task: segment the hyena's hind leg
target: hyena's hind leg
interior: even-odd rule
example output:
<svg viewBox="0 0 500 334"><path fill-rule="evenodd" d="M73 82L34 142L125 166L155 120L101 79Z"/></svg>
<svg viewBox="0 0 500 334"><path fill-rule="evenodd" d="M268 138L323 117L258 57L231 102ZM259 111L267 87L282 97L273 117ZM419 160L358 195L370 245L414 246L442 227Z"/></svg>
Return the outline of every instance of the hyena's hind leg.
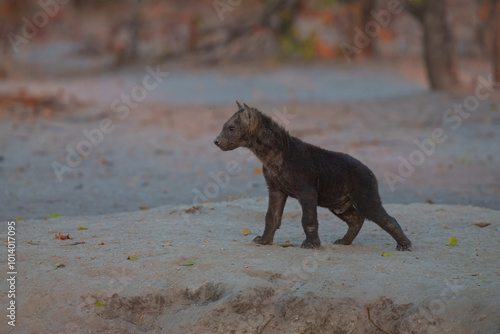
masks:
<svg viewBox="0 0 500 334"><path fill-rule="evenodd" d="M344 237L335 241L334 244L349 245L351 244L359 232L364 222L365 218L352 206L342 213L335 213L335 210L329 210L342 220L348 224L348 230Z"/></svg>
<svg viewBox="0 0 500 334"><path fill-rule="evenodd" d="M362 204L357 205L358 210L362 213L364 217L374 222L378 225L393 237L397 241L397 245L396 249L399 251L411 251L412 246L411 242L404 233L401 227L398 223L396 219L388 214L380 203L376 203L370 206L366 206Z"/></svg>

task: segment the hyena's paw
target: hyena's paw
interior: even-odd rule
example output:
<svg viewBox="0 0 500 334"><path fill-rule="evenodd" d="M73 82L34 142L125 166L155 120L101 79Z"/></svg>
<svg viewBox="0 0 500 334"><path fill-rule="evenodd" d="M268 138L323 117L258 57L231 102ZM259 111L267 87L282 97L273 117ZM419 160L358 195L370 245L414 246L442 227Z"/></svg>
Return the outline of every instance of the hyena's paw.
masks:
<svg viewBox="0 0 500 334"><path fill-rule="evenodd" d="M343 239L339 239L334 242L334 244L345 245L349 245L352 243L348 241L346 241L346 240L342 238Z"/></svg>
<svg viewBox="0 0 500 334"><path fill-rule="evenodd" d="M406 241L408 242L402 242L397 244L396 250L401 251L411 251L412 249L412 245L410 241Z"/></svg>
<svg viewBox="0 0 500 334"><path fill-rule="evenodd" d="M301 248L310 249L319 249L321 245L319 238L315 239L312 239L306 238L303 243L302 242Z"/></svg>
<svg viewBox="0 0 500 334"><path fill-rule="evenodd" d="M265 239L261 236L257 236L257 237L253 239L253 242L257 244L264 245L268 245L272 244L272 240L266 239Z"/></svg>

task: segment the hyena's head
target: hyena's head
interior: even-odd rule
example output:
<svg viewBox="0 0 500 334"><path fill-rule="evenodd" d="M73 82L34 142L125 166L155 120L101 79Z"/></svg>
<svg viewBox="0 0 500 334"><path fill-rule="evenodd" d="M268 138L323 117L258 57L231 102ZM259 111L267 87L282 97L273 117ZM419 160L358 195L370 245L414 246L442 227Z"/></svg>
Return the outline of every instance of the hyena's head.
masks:
<svg viewBox="0 0 500 334"><path fill-rule="evenodd" d="M221 150L226 151L233 150L239 147L248 147L250 144L253 136L257 130L258 122L258 115L257 111L249 107L245 103L243 106L236 100L239 109L223 126L221 133L217 137L214 142Z"/></svg>

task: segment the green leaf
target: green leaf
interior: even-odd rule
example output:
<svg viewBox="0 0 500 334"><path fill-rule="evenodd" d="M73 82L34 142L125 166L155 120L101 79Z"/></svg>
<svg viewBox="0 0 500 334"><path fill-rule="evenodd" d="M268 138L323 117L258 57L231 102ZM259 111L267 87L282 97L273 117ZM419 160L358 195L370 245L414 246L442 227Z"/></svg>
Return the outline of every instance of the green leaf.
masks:
<svg viewBox="0 0 500 334"><path fill-rule="evenodd" d="M128 256L127 260L137 260L140 258L138 257L132 256Z"/></svg>
<svg viewBox="0 0 500 334"><path fill-rule="evenodd" d="M78 225L77 226L78 230L87 230L88 228Z"/></svg>
<svg viewBox="0 0 500 334"><path fill-rule="evenodd" d="M57 218L61 215L59 213L53 213L50 218Z"/></svg>
<svg viewBox="0 0 500 334"><path fill-rule="evenodd" d="M98 307L101 307L105 304L102 302L98 301L98 303L97 301L95 305Z"/></svg>
<svg viewBox="0 0 500 334"><path fill-rule="evenodd" d="M458 239L457 238L453 238L453 237L449 239L449 245L452 246L456 246L458 242Z"/></svg>
<svg viewBox="0 0 500 334"><path fill-rule="evenodd" d="M189 261L185 263L184 262L183 266L191 266L196 264L196 263L192 261Z"/></svg>
<svg viewBox="0 0 500 334"><path fill-rule="evenodd" d="M54 268L57 268L61 266L61 264L54 264Z"/></svg>
<svg viewBox="0 0 500 334"><path fill-rule="evenodd" d="M391 253L385 253L385 252L380 256L393 256L393 254Z"/></svg>

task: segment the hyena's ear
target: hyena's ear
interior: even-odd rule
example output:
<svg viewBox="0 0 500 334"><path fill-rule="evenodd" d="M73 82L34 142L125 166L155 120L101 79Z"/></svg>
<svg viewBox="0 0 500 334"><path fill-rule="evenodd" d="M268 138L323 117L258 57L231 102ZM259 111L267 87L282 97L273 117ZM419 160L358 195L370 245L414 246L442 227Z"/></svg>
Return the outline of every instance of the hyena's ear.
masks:
<svg viewBox="0 0 500 334"><path fill-rule="evenodd" d="M237 101L236 100L237 107L238 105L238 110L244 109L243 108L243 106Z"/></svg>
<svg viewBox="0 0 500 334"><path fill-rule="evenodd" d="M248 106L249 105L244 104L244 106L242 114L242 120L243 124L247 125L250 130L253 130L257 128L258 122L258 117L256 111Z"/></svg>

